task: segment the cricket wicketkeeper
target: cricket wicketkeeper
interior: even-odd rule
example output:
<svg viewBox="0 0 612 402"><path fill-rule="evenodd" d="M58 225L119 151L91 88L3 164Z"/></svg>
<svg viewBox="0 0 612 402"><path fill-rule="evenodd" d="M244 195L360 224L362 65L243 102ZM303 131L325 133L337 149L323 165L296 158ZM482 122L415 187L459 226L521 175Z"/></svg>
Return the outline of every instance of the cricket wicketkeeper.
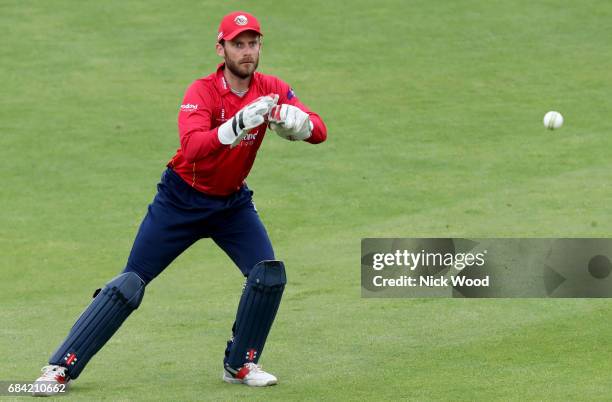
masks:
<svg viewBox="0 0 612 402"><path fill-rule="evenodd" d="M229 383L262 386L277 384L277 378L261 369L258 363L281 300L286 281L284 263L275 258L271 242L252 201L252 192L245 182L268 127L287 140L317 144L326 140L326 128L321 118L300 102L288 84L275 77L256 72L262 45L262 34L259 21L247 12L234 12L222 18L217 37L216 52L224 60L214 73L197 80L187 90L178 115L180 146L161 177L157 192L140 227L124 270L95 293L93 300L77 320L65 339L50 359L37 383L66 384L77 378L91 358L99 351L133 311L140 305L147 285L186 249L201 238L211 238L231 259L247 278L225 353L223 380ZM42 395L53 395L52 386Z"/></svg>

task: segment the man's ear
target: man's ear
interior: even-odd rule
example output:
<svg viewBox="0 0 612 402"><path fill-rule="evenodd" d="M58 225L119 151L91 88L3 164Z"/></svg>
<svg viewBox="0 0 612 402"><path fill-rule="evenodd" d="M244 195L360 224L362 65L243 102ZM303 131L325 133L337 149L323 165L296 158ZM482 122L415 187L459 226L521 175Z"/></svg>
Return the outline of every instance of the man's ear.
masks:
<svg viewBox="0 0 612 402"><path fill-rule="evenodd" d="M216 43L215 48L216 46L216 51L217 55L224 58L225 56L224 51L224 47L220 43Z"/></svg>

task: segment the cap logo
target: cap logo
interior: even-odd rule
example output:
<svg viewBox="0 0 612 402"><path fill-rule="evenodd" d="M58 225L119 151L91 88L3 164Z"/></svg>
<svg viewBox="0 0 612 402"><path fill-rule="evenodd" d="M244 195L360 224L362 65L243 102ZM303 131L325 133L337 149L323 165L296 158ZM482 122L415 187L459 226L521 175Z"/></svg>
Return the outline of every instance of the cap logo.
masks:
<svg viewBox="0 0 612 402"><path fill-rule="evenodd" d="M235 17L234 21L237 25L242 26L246 25L248 22L248 20L246 16L242 15L239 15Z"/></svg>

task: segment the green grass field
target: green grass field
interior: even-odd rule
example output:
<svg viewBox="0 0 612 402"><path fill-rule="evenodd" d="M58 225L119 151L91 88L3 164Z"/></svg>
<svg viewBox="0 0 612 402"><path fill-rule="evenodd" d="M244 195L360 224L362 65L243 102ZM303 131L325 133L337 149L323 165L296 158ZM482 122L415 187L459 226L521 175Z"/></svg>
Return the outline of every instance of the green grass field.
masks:
<svg viewBox="0 0 612 402"><path fill-rule="evenodd" d="M64 400L482 400L612 400L611 303L606 300L553 300L361 299L360 294L360 239L366 237L607 237L612 233L612 135L612 23L612 3L601 1L397 1L309 2L67 1L1 0L0 5L0 149L2 153L0 324L0 380L33 380L98 287L122 270L135 234L166 163L179 145L175 120L184 90L193 80L211 72L219 61L213 47L220 17L236 9L245 9L260 17L266 39L259 71L277 75L292 85L301 100L322 115L329 129L329 141L319 146L286 142L269 132L248 182L279 257L286 261L289 283L261 363L281 379L278 387L255 389L221 383L221 360L242 285L241 274L211 241L201 241L181 256L149 286L141 307L92 361ZM566 116L564 128L550 133L540 121L547 110L558 110Z"/></svg>

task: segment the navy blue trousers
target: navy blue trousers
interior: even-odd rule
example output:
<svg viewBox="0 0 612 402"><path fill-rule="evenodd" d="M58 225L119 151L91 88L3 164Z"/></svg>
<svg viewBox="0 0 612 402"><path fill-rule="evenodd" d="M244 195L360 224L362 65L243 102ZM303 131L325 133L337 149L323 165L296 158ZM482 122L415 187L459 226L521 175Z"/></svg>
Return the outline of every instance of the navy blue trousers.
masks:
<svg viewBox="0 0 612 402"><path fill-rule="evenodd" d="M226 197L209 196L194 189L186 183L172 169L166 169L158 186L158 192L150 205L136 237L124 272L136 272L147 284L163 271L171 262L196 241L202 238L211 238L232 260L246 278L254 266L261 261L275 259L273 249L266 231L255 209L252 199L253 192L245 185L238 192ZM233 335L226 347L224 361L227 362L233 343ZM232 334L236 328L234 323Z"/></svg>
<svg viewBox="0 0 612 402"><path fill-rule="evenodd" d="M260 261L275 259L273 249L267 233L255 209L252 199L252 193L245 184L238 192L226 197L209 196L194 189L186 183L169 167L163 174L158 187L158 192L150 206L136 237L124 272L135 272L147 283L154 279L180 254L199 239L210 238L226 253L239 268L244 276L248 276L251 269Z"/></svg>

